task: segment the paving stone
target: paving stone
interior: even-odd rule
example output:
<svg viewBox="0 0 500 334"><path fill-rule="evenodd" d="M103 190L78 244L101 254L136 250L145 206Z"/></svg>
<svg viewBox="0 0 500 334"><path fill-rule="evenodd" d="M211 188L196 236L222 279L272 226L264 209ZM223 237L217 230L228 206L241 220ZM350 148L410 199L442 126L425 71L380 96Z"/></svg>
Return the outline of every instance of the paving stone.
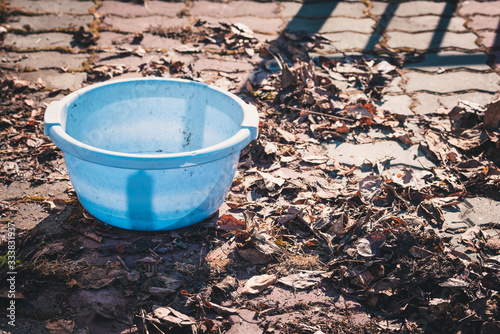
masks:
<svg viewBox="0 0 500 334"><path fill-rule="evenodd" d="M10 33L6 35L3 45L7 47L14 47L18 48L22 50L45 49L55 48L59 47L66 48L74 48L76 49L80 47L73 41L73 34L53 32L55 33L44 33L23 35L19 35Z"/></svg>
<svg viewBox="0 0 500 334"><path fill-rule="evenodd" d="M436 53L429 53L425 54L425 58L423 61L415 63L409 63L404 65L404 69L418 69L424 71L435 72L443 70L462 68L466 69L482 71L486 71L491 69L488 63L489 56L485 52L472 53L468 53L456 51L443 51Z"/></svg>
<svg viewBox="0 0 500 334"><path fill-rule="evenodd" d="M87 79L87 74L82 72L72 73L61 73L56 70L42 70L44 71L31 72L27 72L15 73L18 78L35 82L40 78L45 82L47 88L58 89L64 89L75 90L81 88L83 83Z"/></svg>
<svg viewBox="0 0 500 334"><path fill-rule="evenodd" d="M404 95L387 95L383 97L379 109L387 110L392 113L396 114L412 116L414 115L410 108L412 101L411 97Z"/></svg>
<svg viewBox="0 0 500 334"><path fill-rule="evenodd" d="M281 29L284 24L284 20L277 18L265 18L248 16L244 16L228 18L219 18L204 16L197 16L197 18L207 22L209 24L217 25L221 22L230 24L241 23L247 26L256 33L268 34L269 35L274 35Z"/></svg>
<svg viewBox="0 0 500 334"><path fill-rule="evenodd" d="M403 165L420 169L423 168L430 168L435 167L434 163L426 157L424 153L419 150L419 145L414 145L409 148L405 149L398 143L394 141L382 141L378 142L365 144L357 144L336 142L325 144L324 146L330 156L339 162L347 165L361 167L366 160L373 162L386 157L394 157L395 159L390 161L391 166Z"/></svg>
<svg viewBox="0 0 500 334"><path fill-rule="evenodd" d="M274 2L266 2L266 3L251 1L244 1L226 2L222 3L202 0L203 1L193 1L193 7L188 11L192 15L200 15L216 17L226 17L249 16L254 16L268 18L276 17L276 13L278 10L278 4Z"/></svg>
<svg viewBox="0 0 500 334"><path fill-rule="evenodd" d="M398 77L395 77L387 86L383 88L382 92L383 94L390 93L396 93L403 92L403 90L400 86L402 83L402 77Z"/></svg>
<svg viewBox="0 0 500 334"><path fill-rule="evenodd" d="M143 4L139 2L128 2L109 0L102 1L102 6L98 8L98 12L105 15L115 15L125 17L131 17L153 15L155 14L164 16L175 17L186 7L185 3L181 2L149 1L147 7Z"/></svg>
<svg viewBox="0 0 500 334"><path fill-rule="evenodd" d="M155 61L159 60L160 55L152 53L153 54L147 54L142 57L131 55L123 57L118 54L114 53L106 53L99 53L98 58L94 62L95 66L104 65L122 65L127 67L129 72L135 72L139 70L141 65L145 63L151 59L151 61Z"/></svg>
<svg viewBox="0 0 500 334"><path fill-rule="evenodd" d="M25 29L24 26L29 26L29 31L44 31L62 29L77 29L81 26L87 27L95 18L91 15L47 14L45 15L28 16L20 15L10 16L9 21L10 27L16 29Z"/></svg>
<svg viewBox="0 0 500 334"><path fill-rule="evenodd" d="M293 18L287 25L286 30L291 31L296 31L315 32L322 33L337 32L352 31L366 33L371 33L376 21L370 18L365 18L359 19L343 17L332 17L325 20L326 21L300 18Z"/></svg>
<svg viewBox="0 0 500 334"><path fill-rule="evenodd" d="M480 197L474 198L469 198L465 200L463 204L464 208L463 213L463 219L468 222L474 225L479 226L488 225L491 223L495 223L500 224L500 202L495 201L491 199Z"/></svg>
<svg viewBox="0 0 500 334"><path fill-rule="evenodd" d="M500 68L500 50L498 51L492 52L493 58L493 65L498 68Z"/></svg>
<svg viewBox="0 0 500 334"><path fill-rule="evenodd" d="M498 1L463 1L458 12L462 15L478 14L493 15L500 15L500 5Z"/></svg>
<svg viewBox="0 0 500 334"><path fill-rule="evenodd" d="M278 39L279 35L278 33L279 31L279 27L277 31L276 29L274 32L261 33L254 31L254 32L253 36L261 43L265 43L270 42L274 40Z"/></svg>
<svg viewBox="0 0 500 334"><path fill-rule="evenodd" d="M183 44L180 40L163 37L156 35L148 33L143 33L143 39L140 44L142 48L151 50L155 49L170 50L181 46ZM118 46L138 47L129 43L133 40L135 34L124 34L112 32L102 32L97 42L97 47L102 48L114 48Z"/></svg>
<svg viewBox="0 0 500 334"><path fill-rule="evenodd" d="M418 93L414 95L418 104L412 109L418 114L434 113L438 108L443 107L449 110L458 105L458 101L462 100L477 103L483 105L490 102L494 94L490 94L481 92L471 92L473 93L455 94L456 95L443 96L435 95L427 93Z"/></svg>
<svg viewBox="0 0 500 334"><path fill-rule="evenodd" d="M427 91L439 93L446 93L474 89L489 92L495 92L500 90L500 76L495 73L477 73L461 71L456 72L437 74L431 74L416 72L405 73L408 80L405 88L409 91Z"/></svg>
<svg viewBox="0 0 500 334"><path fill-rule="evenodd" d="M410 48L419 50L444 48L449 47L453 47L472 50L478 47L476 44L477 36L472 33L434 32L409 33L399 32L388 32L387 34L389 38L387 43L390 48Z"/></svg>
<svg viewBox="0 0 500 334"><path fill-rule="evenodd" d="M466 20L460 17L453 17L443 22L439 16L435 16L425 15L427 16L403 17L393 17L389 22L385 30L394 30L411 32L434 31L452 31L463 32L468 30L465 26Z"/></svg>
<svg viewBox="0 0 500 334"><path fill-rule="evenodd" d="M488 48L496 48L500 47L500 33L498 33L490 31L479 31L478 33L481 37L481 45Z"/></svg>
<svg viewBox="0 0 500 334"><path fill-rule="evenodd" d="M462 229L466 229L472 226L487 226L493 223L500 224L500 202L494 201L494 200L482 197L467 198L461 203L449 208L444 208L443 211L446 223L443 227L447 230L452 231ZM491 231L489 235L495 235Z"/></svg>
<svg viewBox="0 0 500 334"><path fill-rule="evenodd" d="M106 16L103 20L102 27L119 30L125 32L140 32L145 31L152 27L161 27L165 28L178 27L183 26L188 24L188 19L184 17L185 18L177 18L179 17L172 18L161 16L156 15L154 16L149 16L145 19L141 17L128 18L124 18L116 16Z"/></svg>
<svg viewBox="0 0 500 334"><path fill-rule="evenodd" d="M211 71L232 72L247 71L251 71L255 70L254 66L250 63L246 61L235 61L233 57L210 58L203 57L196 61L194 65L197 70L202 71Z"/></svg>
<svg viewBox="0 0 500 334"><path fill-rule="evenodd" d="M451 16L455 13L446 8L446 2L420 1L408 1L410 2L399 3L399 4L395 13L396 16L413 16L430 14L439 15L443 15L443 11L446 16ZM371 1L373 6L370 11L373 15L381 16L384 12L388 5L388 2L383 2Z"/></svg>
<svg viewBox="0 0 500 334"><path fill-rule="evenodd" d="M341 32L337 33L329 33L322 35L328 39L333 42L330 44L325 44L321 50L321 51L326 53L357 49L358 50L373 50L373 48L365 48L369 43L371 39L381 40L381 35L377 34L367 34L352 32Z"/></svg>
<svg viewBox="0 0 500 334"><path fill-rule="evenodd" d="M471 226L466 223L462 221L447 221L450 219L449 216L445 210L443 214L445 218L445 222L443 224L442 229L448 232L457 233L455 232L464 231L466 230Z"/></svg>
<svg viewBox="0 0 500 334"><path fill-rule="evenodd" d="M48 51L49 52L17 53L7 53L2 59L1 67L11 69L17 69L22 71L26 69L54 69L65 68L69 70L82 69L82 63L87 60L87 54L71 54Z"/></svg>
<svg viewBox="0 0 500 334"><path fill-rule="evenodd" d="M44 13L48 12L61 13L84 14L90 13L88 11L96 5L92 0L52 0L48 1L34 0L10 0L10 8L13 10L19 9L33 13Z"/></svg>
<svg viewBox="0 0 500 334"><path fill-rule="evenodd" d="M282 10L280 13L281 16L289 18L290 17L315 18L323 18L333 16L343 16L359 18L366 16L363 11L366 7L363 3L359 2L354 3L350 2L329 1L324 3L303 4L292 2L282 2Z"/></svg>
<svg viewBox="0 0 500 334"><path fill-rule="evenodd" d="M492 16L478 15L474 15L470 17L471 22L469 23L469 27L475 30L485 30L489 29L491 30L495 30L499 29L500 23L500 16ZM500 2L499 5L500 7Z"/></svg>

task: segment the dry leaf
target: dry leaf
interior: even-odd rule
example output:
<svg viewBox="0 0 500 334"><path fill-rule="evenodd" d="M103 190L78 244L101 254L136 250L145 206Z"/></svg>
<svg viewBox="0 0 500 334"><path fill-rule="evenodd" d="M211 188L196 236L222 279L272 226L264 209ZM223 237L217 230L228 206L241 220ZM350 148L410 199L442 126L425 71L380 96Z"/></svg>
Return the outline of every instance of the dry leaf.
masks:
<svg viewBox="0 0 500 334"><path fill-rule="evenodd" d="M178 292L176 291L183 285L183 281L177 277L169 275L163 274L159 274L148 279L144 281L140 289L150 294L161 298L165 296Z"/></svg>
<svg viewBox="0 0 500 334"><path fill-rule="evenodd" d="M286 276L279 279L278 282L295 289L306 289L318 285L322 278L317 276L324 273L319 271L306 271Z"/></svg>
<svg viewBox="0 0 500 334"><path fill-rule="evenodd" d="M271 174L259 171L257 172L264 180L265 185L268 190L272 191L274 190L276 185L278 186L282 186L285 182L285 180L284 179L279 177L275 177Z"/></svg>
<svg viewBox="0 0 500 334"><path fill-rule="evenodd" d="M237 250L239 255L246 260L252 264L256 265L260 264L264 264L268 263L272 260L272 256L268 254L266 254L254 248L247 248L245 249L239 249Z"/></svg>
<svg viewBox="0 0 500 334"><path fill-rule="evenodd" d="M74 321L72 320L58 320L56 321L48 321L45 328L52 334L69 334L73 333L75 325Z"/></svg>
<svg viewBox="0 0 500 334"><path fill-rule="evenodd" d="M371 175L366 177L362 180L359 183L360 198L366 203L371 203L379 195L383 192L384 182L382 178L383 177Z"/></svg>
<svg viewBox="0 0 500 334"><path fill-rule="evenodd" d="M423 248L416 246L412 246L409 251L414 257L420 259L429 257L435 254Z"/></svg>
<svg viewBox="0 0 500 334"><path fill-rule="evenodd" d="M193 325L196 323L195 319L175 310L170 307L163 307L156 305L153 308L153 313L155 317L165 322L182 326L188 326Z"/></svg>
<svg viewBox="0 0 500 334"><path fill-rule="evenodd" d="M281 134L281 135L287 142L294 143L296 141L296 137L295 135L291 133L281 129L277 129L276 131Z"/></svg>
<svg viewBox="0 0 500 334"><path fill-rule="evenodd" d="M326 156L311 155L307 156L302 157L302 160L309 163L314 164L320 164L325 163L330 159Z"/></svg>
<svg viewBox="0 0 500 334"><path fill-rule="evenodd" d="M211 308L218 313L225 314L231 314L238 313L238 310L234 308L225 307L217 304L210 301L205 301L205 304Z"/></svg>
<svg viewBox="0 0 500 334"><path fill-rule="evenodd" d="M64 246L62 242L57 242L59 243L54 243L45 245L44 247L33 256L33 258L36 258L40 256L46 255L50 256L55 254L59 254L64 248Z"/></svg>
<svg viewBox="0 0 500 334"><path fill-rule="evenodd" d="M385 243L386 239L384 234L380 232L376 231L371 233L364 238L360 239L356 247L359 254L365 257L371 257L375 256L381 246Z"/></svg>
<svg viewBox="0 0 500 334"><path fill-rule="evenodd" d="M238 219L231 215L227 214L227 215L220 216L217 224L217 228L223 230L245 230L246 228L246 222L242 220Z"/></svg>
<svg viewBox="0 0 500 334"><path fill-rule="evenodd" d="M271 275L265 274L258 276L254 276L247 281L241 293L244 294L256 294L261 292L270 286L274 284L277 280L278 279L276 275Z"/></svg>
<svg viewBox="0 0 500 334"><path fill-rule="evenodd" d="M487 106L484 117L484 128L488 130L494 130L498 129L500 121L500 95L498 92L493 99L493 101L489 104Z"/></svg>

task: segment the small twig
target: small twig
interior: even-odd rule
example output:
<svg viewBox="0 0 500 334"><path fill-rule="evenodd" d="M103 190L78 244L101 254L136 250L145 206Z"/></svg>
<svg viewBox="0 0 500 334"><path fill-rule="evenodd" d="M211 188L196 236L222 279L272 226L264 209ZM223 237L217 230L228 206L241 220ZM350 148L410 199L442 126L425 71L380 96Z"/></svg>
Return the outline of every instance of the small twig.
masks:
<svg viewBox="0 0 500 334"><path fill-rule="evenodd" d="M153 252L155 251L149 248L148 249L152 255L156 257L161 257L155 252Z"/></svg>
<svg viewBox="0 0 500 334"><path fill-rule="evenodd" d="M141 309L141 315L143 316L141 316L143 324L143 326L145 330L145 334L149 334L149 332L146 324L145 315L145 310L143 309Z"/></svg>
<svg viewBox="0 0 500 334"><path fill-rule="evenodd" d="M160 329L156 325L154 322L150 322L157 330L163 334L165 334L165 332L164 332Z"/></svg>
<svg viewBox="0 0 500 334"><path fill-rule="evenodd" d="M292 107L289 109L296 111L298 111L302 113L306 113L311 114L328 117L329 118L342 120L347 121L356 121L353 119L351 119L343 117L331 115L328 115L323 113L311 111L294 107Z"/></svg>
<svg viewBox="0 0 500 334"><path fill-rule="evenodd" d="M124 261L121 257L117 255L117 258L121 263L127 271L131 271L130 270L127 265L126 265Z"/></svg>

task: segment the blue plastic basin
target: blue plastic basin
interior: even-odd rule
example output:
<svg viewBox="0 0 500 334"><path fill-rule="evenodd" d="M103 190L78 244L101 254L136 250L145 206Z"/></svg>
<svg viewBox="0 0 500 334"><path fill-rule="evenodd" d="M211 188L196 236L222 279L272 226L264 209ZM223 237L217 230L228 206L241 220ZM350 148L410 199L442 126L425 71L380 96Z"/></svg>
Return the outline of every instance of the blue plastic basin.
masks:
<svg viewBox="0 0 500 334"><path fill-rule="evenodd" d="M245 103L235 95L205 84L185 80L156 78L137 78L102 83L81 89L49 105L45 114L45 133L63 152L69 176L81 203L86 210L105 223L126 229L147 231L176 229L199 222L213 214L222 203L233 180L240 152L249 142L257 137L258 127L258 114L255 107Z"/></svg>

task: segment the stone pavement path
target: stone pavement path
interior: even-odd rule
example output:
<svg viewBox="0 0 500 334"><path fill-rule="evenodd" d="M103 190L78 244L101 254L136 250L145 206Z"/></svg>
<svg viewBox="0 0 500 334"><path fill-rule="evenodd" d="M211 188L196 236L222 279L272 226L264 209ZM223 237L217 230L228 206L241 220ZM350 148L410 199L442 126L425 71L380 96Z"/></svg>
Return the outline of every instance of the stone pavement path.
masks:
<svg viewBox="0 0 500 334"><path fill-rule="evenodd" d="M407 2L365 1L320 1L304 5L298 2L255 2L251 1L213 2L208 1L180 2L149 1L148 8L135 2L104 0L99 6L90 1L48 1L10 0L10 6L12 11L1 53L1 67L10 71L19 71L16 76L29 79L40 77L52 88L74 90L84 84L89 63L104 64L116 62L117 40L130 34L147 31L152 27L174 28L192 24L199 19L212 23L225 22L241 22L252 28L260 40L273 40L284 30L317 32L334 41L319 53L333 57L366 52L383 56L392 52L413 51L426 54L424 61L406 65L402 72L403 80L394 83L392 90L386 93L383 107L393 112L408 114L422 114L431 113L441 106L449 108L455 105L460 98L479 103L488 103L493 93L500 89L499 77L500 65L500 40L498 33L500 21L500 1L472 1L450 2L416 1ZM200 70L235 67L250 73L259 60L228 63L228 59L193 54L189 56L179 55L180 59L194 62ZM148 53L172 51L182 44L179 40L158 36L146 32L140 46ZM81 26L98 31L100 37L95 47L86 48L75 44L71 34ZM119 59L120 63L127 65L134 71L141 62L136 55ZM66 73L58 72L63 67Z"/></svg>

